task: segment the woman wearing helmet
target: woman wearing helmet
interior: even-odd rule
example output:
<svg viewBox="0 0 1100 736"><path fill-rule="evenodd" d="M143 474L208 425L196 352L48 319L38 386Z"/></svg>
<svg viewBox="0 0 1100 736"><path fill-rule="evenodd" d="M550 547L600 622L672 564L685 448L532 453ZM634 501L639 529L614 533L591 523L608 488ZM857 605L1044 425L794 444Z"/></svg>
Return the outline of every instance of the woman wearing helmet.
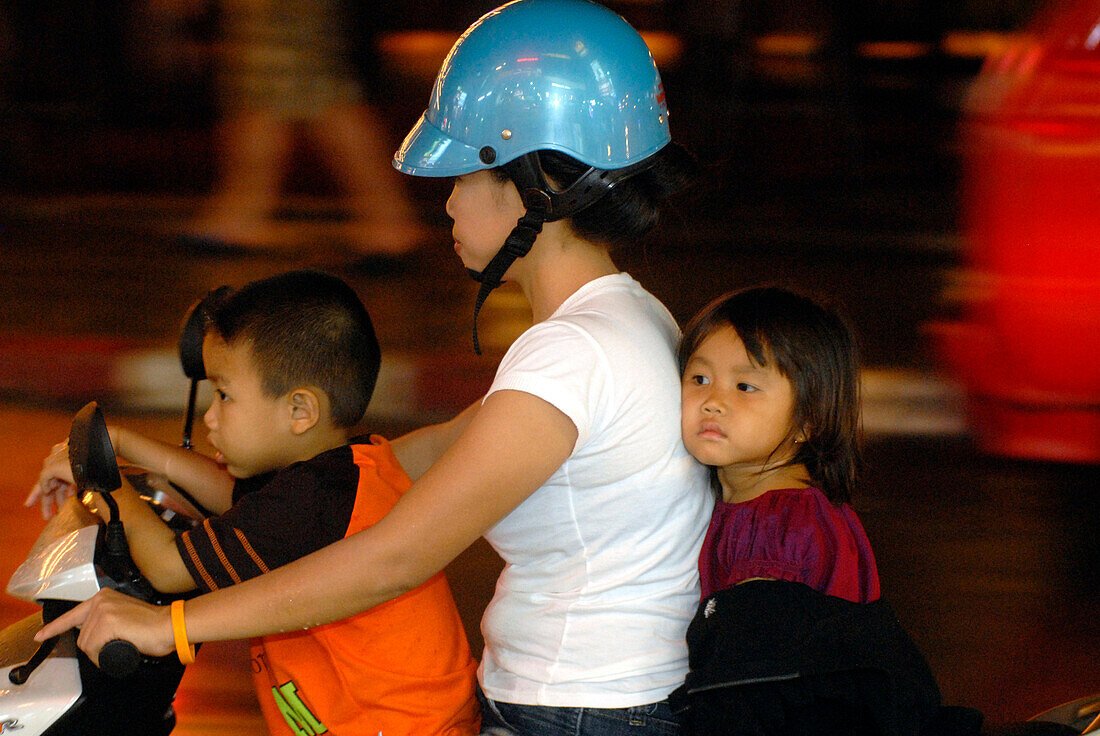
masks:
<svg viewBox="0 0 1100 736"><path fill-rule="evenodd" d="M422 429L393 442L399 459L416 482L386 518L369 529L266 575L186 602L186 632L191 642L248 637L313 626L357 613L413 589L484 534L506 563L482 624L486 645L480 671L484 724L524 734L675 734L677 725L664 699L687 674L686 629L699 600L697 556L712 508L703 468L689 458L680 439L679 379L674 354L680 331L660 302L614 265L610 248L633 245L655 222L661 198L685 182L691 159L670 141L666 106L658 72L642 39L621 17L586 0L516 0L482 17L455 43L436 80L428 109L395 156L395 167L413 175L456 177L446 210L452 218L456 253L481 286L474 312L501 281L515 281L530 302L535 324L508 349L486 398L447 424ZM166 654L175 646L168 612L106 595L58 620L42 634L84 622L80 644L93 655L111 638L127 638L149 653Z"/></svg>

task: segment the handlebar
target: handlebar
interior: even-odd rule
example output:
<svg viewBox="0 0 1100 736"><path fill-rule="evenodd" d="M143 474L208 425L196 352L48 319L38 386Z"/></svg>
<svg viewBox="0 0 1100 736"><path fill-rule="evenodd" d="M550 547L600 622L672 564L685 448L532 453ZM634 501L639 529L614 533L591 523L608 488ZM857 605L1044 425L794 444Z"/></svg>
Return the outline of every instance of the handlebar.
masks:
<svg viewBox="0 0 1100 736"><path fill-rule="evenodd" d="M131 642L119 639L111 641L104 645L99 654L99 667L103 672L112 677L121 679L132 675L137 669L141 661L142 656L136 647Z"/></svg>

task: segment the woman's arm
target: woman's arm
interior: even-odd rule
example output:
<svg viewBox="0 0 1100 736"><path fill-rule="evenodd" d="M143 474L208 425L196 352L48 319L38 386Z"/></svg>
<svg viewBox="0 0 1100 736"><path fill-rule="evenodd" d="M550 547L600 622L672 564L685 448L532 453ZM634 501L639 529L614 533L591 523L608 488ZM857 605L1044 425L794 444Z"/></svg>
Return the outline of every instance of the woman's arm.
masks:
<svg viewBox="0 0 1100 736"><path fill-rule="evenodd" d="M415 481L421 477L432 464L436 462L458 437L470 422L481 403L480 399L455 417L445 422L421 428L408 433L392 441L391 447L405 472Z"/></svg>
<svg viewBox="0 0 1100 736"><path fill-rule="evenodd" d="M381 521L369 528L270 573L186 602L186 627L191 642L234 639L292 631L335 621L368 609L413 588L437 572L544 483L571 454L578 432L568 417L542 399L519 391L500 391L490 395L471 418L463 433ZM101 645L114 638L127 638L148 654L166 654L174 649L169 611L120 597L101 594L54 621L35 636L38 640L81 625L80 646L96 660Z"/></svg>

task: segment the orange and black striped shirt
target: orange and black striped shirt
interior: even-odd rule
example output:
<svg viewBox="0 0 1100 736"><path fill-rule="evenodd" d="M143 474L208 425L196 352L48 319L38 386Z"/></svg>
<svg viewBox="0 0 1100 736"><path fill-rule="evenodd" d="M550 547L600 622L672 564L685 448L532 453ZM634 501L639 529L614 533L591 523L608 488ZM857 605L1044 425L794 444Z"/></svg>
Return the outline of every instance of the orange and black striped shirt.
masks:
<svg viewBox="0 0 1100 736"><path fill-rule="evenodd" d="M368 611L334 623L288 634L263 637L253 642L252 662L257 694L272 736L306 733L465 736L480 732L475 690L477 666L470 653L463 626L445 578L441 572L417 588ZM256 576L375 524L412 484L384 439L372 437L354 439L350 444L261 477L238 481L232 509L177 537L178 550L200 589L215 590Z"/></svg>

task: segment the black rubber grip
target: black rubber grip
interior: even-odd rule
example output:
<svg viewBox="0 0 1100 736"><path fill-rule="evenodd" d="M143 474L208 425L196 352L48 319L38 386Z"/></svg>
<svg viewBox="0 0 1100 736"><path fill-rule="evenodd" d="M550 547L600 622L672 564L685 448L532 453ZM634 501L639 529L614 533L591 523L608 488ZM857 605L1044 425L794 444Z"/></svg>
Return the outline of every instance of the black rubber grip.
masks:
<svg viewBox="0 0 1100 736"><path fill-rule="evenodd" d="M101 650L99 656L99 666L107 675L117 678L125 678L135 673L141 660L141 654L133 644L125 640L118 639L108 642Z"/></svg>

